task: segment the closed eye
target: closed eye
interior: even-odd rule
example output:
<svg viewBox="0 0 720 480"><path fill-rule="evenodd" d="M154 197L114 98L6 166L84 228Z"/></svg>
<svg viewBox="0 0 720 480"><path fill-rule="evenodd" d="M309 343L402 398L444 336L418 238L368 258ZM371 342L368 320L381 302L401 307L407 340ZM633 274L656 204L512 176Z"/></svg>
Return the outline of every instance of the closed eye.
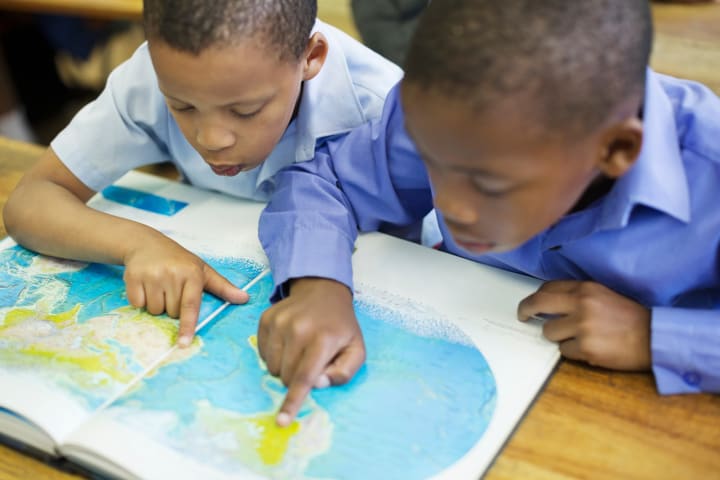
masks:
<svg viewBox="0 0 720 480"><path fill-rule="evenodd" d="M260 113L262 109L262 108L259 109L252 112L240 112L235 110L231 110L231 112L235 117L243 119L248 119L254 117Z"/></svg>
<svg viewBox="0 0 720 480"><path fill-rule="evenodd" d="M191 112L195 110L195 107L191 106L191 105L179 107L177 106L170 105L170 108L174 111L180 113L186 113Z"/></svg>
<svg viewBox="0 0 720 480"><path fill-rule="evenodd" d="M474 189L479 193L485 196L490 197L499 197L507 194L511 192L514 188L506 185L499 186L489 185L485 179L481 179L474 177L470 179Z"/></svg>

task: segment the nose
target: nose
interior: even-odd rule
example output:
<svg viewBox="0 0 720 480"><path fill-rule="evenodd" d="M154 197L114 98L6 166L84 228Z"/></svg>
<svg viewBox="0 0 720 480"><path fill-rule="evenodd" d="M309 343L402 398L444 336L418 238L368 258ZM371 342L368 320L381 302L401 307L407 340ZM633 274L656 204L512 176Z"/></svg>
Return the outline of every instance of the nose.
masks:
<svg viewBox="0 0 720 480"><path fill-rule="evenodd" d="M436 207L447 221L460 225L472 225L478 222L478 217L476 211L473 207L470 195L464 195L461 188L452 188L444 183L434 186L435 194L434 202Z"/></svg>
<svg viewBox="0 0 720 480"><path fill-rule="evenodd" d="M197 126L196 135L196 142L204 149L215 152L231 147L235 144L235 136L233 132L219 124L201 123Z"/></svg>

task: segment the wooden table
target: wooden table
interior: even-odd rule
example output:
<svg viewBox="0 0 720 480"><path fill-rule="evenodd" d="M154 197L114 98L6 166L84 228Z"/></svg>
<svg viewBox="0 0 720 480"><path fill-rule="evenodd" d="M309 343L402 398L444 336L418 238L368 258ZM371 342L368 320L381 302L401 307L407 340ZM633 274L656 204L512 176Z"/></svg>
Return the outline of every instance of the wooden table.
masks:
<svg viewBox="0 0 720 480"><path fill-rule="evenodd" d="M487 474L487 479L566 479L570 478L631 479L679 478L720 479L720 395L695 395L662 397L657 394L652 375L610 372L563 360L554 375ZM701 80L720 93L720 4L681 6L665 4L653 6L657 32L653 66L659 71ZM42 148L0 139L0 206L4 205L7 196L24 172L42 152ZM27 478L60 479L78 478L0 445L0 480ZM0 0L0 5L42 3L65 4L96 3L92 1ZM103 0L103 5L139 4L140 0ZM165 170L161 175L172 176L172 170ZM0 234L5 235L5 228L0 222Z"/></svg>

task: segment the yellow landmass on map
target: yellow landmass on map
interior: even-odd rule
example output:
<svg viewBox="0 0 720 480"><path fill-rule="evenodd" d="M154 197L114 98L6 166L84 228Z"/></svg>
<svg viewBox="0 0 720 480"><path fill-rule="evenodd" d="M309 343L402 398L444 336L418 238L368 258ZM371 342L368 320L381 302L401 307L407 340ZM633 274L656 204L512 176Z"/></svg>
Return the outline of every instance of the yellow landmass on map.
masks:
<svg viewBox="0 0 720 480"><path fill-rule="evenodd" d="M254 470L274 478L298 478L313 458L324 453L330 448L333 428L329 414L310 398L304 404L302 414L290 426L283 428L276 426L275 415L283 399L279 380L266 373L261 386L272 400L272 408L268 411L245 415L215 407L207 401L198 402L197 408L196 427L215 438L225 440L214 443L217 448ZM254 335L248 338L248 342L257 354L257 341ZM265 370L264 364L258 355L259 365Z"/></svg>
<svg viewBox="0 0 720 480"><path fill-rule="evenodd" d="M53 312L54 307L61 304L67 294L67 286L63 281L45 279L42 284L43 295L32 307L8 308L0 310L0 358L5 365L46 367L77 386L86 389L100 389L130 382L134 377L171 348L176 340L177 322L165 316L154 316L130 306L120 308L106 314L81 322L77 318L82 307L79 303L69 310ZM75 270L83 267L82 263L61 261L39 257L28 270L31 274ZM169 361L183 360L196 353L200 347L200 339L196 340L190 348L178 350Z"/></svg>
<svg viewBox="0 0 720 480"><path fill-rule="evenodd" d="M56 314L49 314L26 309L12 309L7 312L4 323L0 323L0 335L5 346L0 352L3 363L23 365L34 364L64 370L83 388L106 387L118 383L126 383L172 347L175 340L177 326L175 321L166 317L156 317L131 307L120 308L109 314L94 318L82 323L76 322L79 305L69 311ZM177 350L171 361L179 361L195 354L200 348L200 340L196 339L190 348Z"/></svg>

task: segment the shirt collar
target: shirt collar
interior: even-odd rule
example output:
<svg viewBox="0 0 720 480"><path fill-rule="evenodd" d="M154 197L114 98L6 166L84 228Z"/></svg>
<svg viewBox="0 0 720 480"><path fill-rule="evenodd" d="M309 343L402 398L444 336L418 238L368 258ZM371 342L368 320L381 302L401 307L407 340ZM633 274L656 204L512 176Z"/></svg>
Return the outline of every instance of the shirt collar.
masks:
<svg viewBox="0 0 720 480"><path fill-rule="evenodd" d="M658 75L648 68L647 73L645 97L643 108L643 143L639 157L629 171L619 178L603 203L599 228L604 229L616 229L626 226L635 207L640 204L665 213L684 222L690 221L690 203L685 171L678 141L678 134L673 105L661 84Z"/></svg>
<svg viewBox="0 0 720 480"><path fill-rule="evenodd" d="M328 53L323 66L315 77L304 83L297 115L281 139L281 143L289 141L291 137L295 137L293 157L294 163L309 160L314 156L317 139L323 137L347 132L364 123L366 119L359 100L357 97L344 52L333 28L318 19L315 24L312 33L321 32L328 40ZM288 150L276 148L261 166L256 179L256 188L279 171L278 165L283 165L287 163Z"/></svg>

